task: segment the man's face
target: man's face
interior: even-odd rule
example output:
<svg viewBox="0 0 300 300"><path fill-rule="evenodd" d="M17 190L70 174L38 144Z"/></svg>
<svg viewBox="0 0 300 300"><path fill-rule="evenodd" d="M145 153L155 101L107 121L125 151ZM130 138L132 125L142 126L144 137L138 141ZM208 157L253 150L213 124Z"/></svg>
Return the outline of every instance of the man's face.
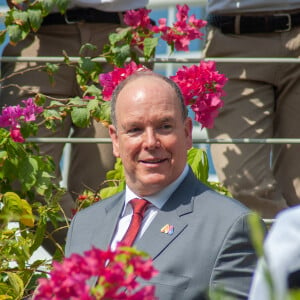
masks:
<svg viewBox="0 0 300 300"><path fill-rule="evenodd" d="M145 76L134 80L128 83L119 93L116 105L117 130L112 124L110 127L110 133L113 144L114 155L121 158L124 166L127 184L134 192L140 196L153 195L174 181L181 173L186 163L186 152L192 145L192 122L190 117L183 121L179 102L174 91L171 86L160 78Z"/></svg>

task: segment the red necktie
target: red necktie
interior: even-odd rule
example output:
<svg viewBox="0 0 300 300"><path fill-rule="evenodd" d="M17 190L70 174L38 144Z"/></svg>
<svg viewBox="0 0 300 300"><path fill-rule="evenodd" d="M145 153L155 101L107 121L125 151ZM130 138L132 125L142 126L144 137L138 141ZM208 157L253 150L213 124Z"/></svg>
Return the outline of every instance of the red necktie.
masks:
<svg viewBox="0 0 300 300"><path fill-rule="evenodd" d="M127 246L131 246L134 242L139 231L142 221L145 212L149 203L147 200L138 198L137 198L130 200L129 204L131 204L133 210L133 214L131 219L130 224L122 240L121 239L121 243Z"/></svg>

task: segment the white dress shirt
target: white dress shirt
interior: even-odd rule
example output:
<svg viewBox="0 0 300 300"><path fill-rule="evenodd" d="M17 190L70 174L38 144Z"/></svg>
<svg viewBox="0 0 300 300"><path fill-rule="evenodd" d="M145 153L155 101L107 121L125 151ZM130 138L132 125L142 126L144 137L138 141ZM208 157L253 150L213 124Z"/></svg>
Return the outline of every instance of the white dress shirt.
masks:
<svg viewBox="0 0 300 300"><path fill-rule="evenodd" d="M147 200L151 203L148 207L145 213L137 238L138 239L142 236L148 227L151 223L158 212L160 210L187 175L189 169L187 164L179 177L172 183L161 191L154 195L148 196L143 198ZM115 250L117 243L121 241L127 230L129 226L131 219L133 211L129 201L135 198L140 198L127 186L126 186L124 207L113 239L111 245L111 249Z"/></svg>

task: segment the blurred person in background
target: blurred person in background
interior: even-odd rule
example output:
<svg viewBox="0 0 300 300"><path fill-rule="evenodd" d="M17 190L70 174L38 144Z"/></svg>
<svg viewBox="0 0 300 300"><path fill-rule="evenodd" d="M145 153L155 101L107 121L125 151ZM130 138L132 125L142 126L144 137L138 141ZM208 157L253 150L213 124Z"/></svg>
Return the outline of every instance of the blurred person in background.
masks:
<svg viewBox="0 0 300 300"><path fill-rule="evenodd" d="M225 86L224 106L215 122L214 128L208 130L209 138L225 139L230 138L250 138L254 139L277 138L300 138L299 120L300 110L299 100L300 94L300 65L296 63L283 63L279 62L271 63L258 62L252 63L241 62L237 63L223 63L217 63L217 69L230 79ZM207 9L208 31L206 45L204 51L205 57L221 57L228 58L241 57L298 58L300 54L300 1L294 0L288 2L279 0L270 1L258 0L246 0L240 1L228 0L208 0ZM296 144L214 144L211 148L214 164L220 181L227 187L234 197L252 209L258 212L265 218L272 218L280 211L286 208L300 203L300 161L298 157L300 152L300 145Z"/></svg>

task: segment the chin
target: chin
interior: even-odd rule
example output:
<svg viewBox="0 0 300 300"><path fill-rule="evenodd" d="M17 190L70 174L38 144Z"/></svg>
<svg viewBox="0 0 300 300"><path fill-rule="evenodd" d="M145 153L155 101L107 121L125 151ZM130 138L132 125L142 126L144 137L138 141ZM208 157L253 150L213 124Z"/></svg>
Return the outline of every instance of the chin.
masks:
<svg viewBox="0 0 300 300"><path fill-rule="evenodd" d="M170 180L157 181L159 180L153 180L149 181L143 181L142 184L142 188L146 190L144 191L148 193L148 195L150 195L156 193L160 191L172 182L168 181Z"/></svg>

